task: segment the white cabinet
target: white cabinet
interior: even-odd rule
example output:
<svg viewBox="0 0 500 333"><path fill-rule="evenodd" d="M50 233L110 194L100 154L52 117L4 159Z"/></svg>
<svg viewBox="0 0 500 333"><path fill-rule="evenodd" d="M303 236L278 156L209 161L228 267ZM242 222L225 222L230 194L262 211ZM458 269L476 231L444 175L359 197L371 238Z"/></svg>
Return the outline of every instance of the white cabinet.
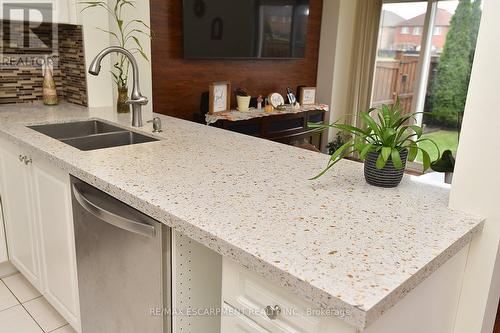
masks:
<svg viewBox="0 0 500 333"><path fill-rule="evenodd" d="M42 292L50 303L75 327L79 327L79 310L75 247L71 200L70 182L68 173L42 160L34 160L33 165L34 194L35 198L35 214L38 224L40 249Z"/></svg>
<svg viewBox="0 0 500 333"><path fill-rule="evenodd" d="M33 210L31 170L31 164L23 157L27 156L16 146L6 142L2 142L0 150L0 169L2 181L1 186L2 201L5 221L6 233L10 260L16 267L36 288L40 288L39 275L39 268L38 247L36 235L37 233Z"/></svg>
<svg viewBox="0 0 500 333"><path fill-rule="evenodd" d="M222 304L222 312L223 314L221 322L221 332L242 333L270 333L270 332L261 327L250 319L239 313L233 308L226 304Z"/></svg>
<svg viewBox="0 0 500 333"><path fill-rule="evenodd" d="M464 269L467 259L468 247L465 247L414 289L373 323L364 330L358 330L338 318L325 316L319 317L306 310L314 308L303 300L280 287L243 267L227 258L223 259L222 305L223 309L222 324L222 333L233 333L237 332L252 333L268 332L273 333L399 333L445 333L452 332L456 318L456 311L463 279ZM267 306L281 309L281 312L265 312ZM236 315L226 309L234 309L238 311Z"/></svg>
<svg viewBox="0 0 500 333"><path fill-rule="evenodd" d="M4 263L4 262L8 261L7 246L6 244L5 233L3 218L2 207L1 200L1 196L0 198L0 264ZM1 179L1 175L0 178L0 183L2 182Z"/></svg>
<svg viewBox="0 0 500 333"><path fill-rule="evenodd" d="M45 297L50 304L76 329L80 329L76 260L70 188L68 173L43 160L38 160L26 153L19 147L4 140L0 140L0 192L3 204L9 259L16 267Z"/></svg>
<svg viewBox="0 0 500 333"><path fill-rule="evenodd" d="M244 332L253 333L267 332L274 333L356 333L356 329L338 318L315 316L315 307L297 296L291 294L281 287L242 267L228 258L223 258L222 291L223 306L229 305L245 315L228 318L225 313L222 320L222 333Z"/></svg>

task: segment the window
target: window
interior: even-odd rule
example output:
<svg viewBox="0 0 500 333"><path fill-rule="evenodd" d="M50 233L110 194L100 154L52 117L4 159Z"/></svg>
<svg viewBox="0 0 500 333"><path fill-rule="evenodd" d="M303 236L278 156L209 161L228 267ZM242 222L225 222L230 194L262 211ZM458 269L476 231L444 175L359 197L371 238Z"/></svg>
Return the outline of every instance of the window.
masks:
<svg viewBox="0 0 500 333"><path fill-rule="evenodd" d="M393 104L397 96L405 113L418 112L426 112L417 117L417 123L424 126L424 138L435 140L441 153L445 150L450 150L456 155L468 84L460 79L469 76L482 8L479 0L456 0L400 1L384 0L381 14L397 19L416 22L434 22L434 25L426 27L409 25L401 27L401 34L411 34L415 36L411 40L380 31L371 98L371 105L375 107ZM438 158L437 149L427 141L419 144L431 153L431 161ZM442 53L448 40L452 41L449 45L453 52ZM467 20L469 24L460 24L458 20L453 20L454 15ZM422 161L422 156L418 155L417 161ZM452 72L446 68L455 68ZM435 18L430 17L435 12ZM460 85L459 90L454 87Z"/></svg>

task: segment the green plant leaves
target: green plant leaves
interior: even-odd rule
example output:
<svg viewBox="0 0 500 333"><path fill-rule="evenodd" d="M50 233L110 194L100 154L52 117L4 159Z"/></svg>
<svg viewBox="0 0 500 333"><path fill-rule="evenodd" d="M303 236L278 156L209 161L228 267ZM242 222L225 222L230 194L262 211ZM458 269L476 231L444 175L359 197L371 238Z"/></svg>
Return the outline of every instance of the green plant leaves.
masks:
<svg viewBox="0 0 500 333"><path fill-rule="evenodd" d="M362 149L360 152L360 158L361 160L365 160L367 154L373 150L374 146L371 144L366 144ZM358 150L359 152L359 149Z"/></svg>
<svg viewBox="0 0 500 333"><path fill-rule="evenodd" d="M379 154L377 159L376 162L376 168L379 169L383 169L386 164L386 160L385 162L382 154Z"/></svg>
<svg viewBox="0 0 500 333"><path fill-rule="evenodd" d="M388 161L389 157L391 154L392 148L390 147L382 147L380 156L381 155L384 162L384 166L387 161Z"/></svg>
<svg viewBox="0 0 500 333"><path fill-rule="evenodd" d="M412 162L415 161L416 158L418 154L419 149L417 143L416 143L412 141L408 147L406 148L409 150L408 155L408 160Z"/></svg>
<svg viewBox="0 0 500 333"><path fill-rule="evenodd" d="M393 164L396 169L402 169L403 167L403 163L401 159L400 152L400 151L395 148L394 147L391 151L391 159Z"/></svg>
<svg viewBox="0 0 500 333"><path fill-rule="evenodd" d="M429 156L428 152L421 148L418 149L422 152L423 164L423 169L425 172L428 168L429 169L431 162L430 156Z"/></svg>
<svg viewBox="0 0 500 333"><path fill-rule="evenodd" d="M315 128L319 130L323 130L327 128L335 128L351 135L352 139L335 151L332 155L327 167L320 175L330 168L341 159L355 151L357 151L361 160L365 160L367 156L370 152L380 152L376 162L376 168L382 169L390 158L395 168L400 169L404 167L400 152L404 149L408 149L408 160L415 161L419 151L422 151L424 171L428 169L431 163L430 157L428 152L423 150L418 144L423 141L431 141L439 152L439 148L432 139L422 138L423 132L422 127L411 123L416 120L416 115L423 112L406 114L400 105L398 98L392 106L383 105L379 108L372 108L365 112L360 112L359 116L361 120L362 126L358 127L348 124L344 124L334 123L326 125L322 124L309 124L309 128Z"/></svg>

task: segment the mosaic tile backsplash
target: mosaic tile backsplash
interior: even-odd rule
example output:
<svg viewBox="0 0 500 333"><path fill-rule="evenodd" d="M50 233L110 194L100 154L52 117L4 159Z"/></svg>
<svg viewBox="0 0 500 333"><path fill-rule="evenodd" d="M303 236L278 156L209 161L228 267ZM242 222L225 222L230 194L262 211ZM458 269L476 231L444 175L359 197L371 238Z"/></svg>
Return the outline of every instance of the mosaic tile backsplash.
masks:
<svg viewBox="0 0 500 333"><path fill-rule="evenodd" d="M53 63L53 74L59 99L73 103L86 106L87 100L85 66L82 27L77 25L61 24L42 24L34 28L20 22L0 20L0 104L30 102L42 99L42 91L43 77L42 66L47 56Z"/></svg>

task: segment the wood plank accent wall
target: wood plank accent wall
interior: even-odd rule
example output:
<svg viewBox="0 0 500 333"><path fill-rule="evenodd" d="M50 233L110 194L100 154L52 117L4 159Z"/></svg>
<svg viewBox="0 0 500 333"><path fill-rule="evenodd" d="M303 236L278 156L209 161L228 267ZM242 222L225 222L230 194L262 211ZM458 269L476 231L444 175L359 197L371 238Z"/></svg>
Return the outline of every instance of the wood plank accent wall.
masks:
<svg viewBox="0 0 500 333"><path fill-rule="evenodd" d="M194 112L199 112L201 92L208 91L208 83L230 80L233 88L244 87L251 95L266 94L277 91L284 95L288 85L294 90L298 85L315 86L316 82L322 9L322 0L310 0L310 13L306 49L306 55L304 59L285 60L189 60L183 59L182 33L182 0L151 0L151 26L154 33L152 41L153 101L154 111L160 113L191 120ZM232 105L234 105L234 95Z"/></svg>

